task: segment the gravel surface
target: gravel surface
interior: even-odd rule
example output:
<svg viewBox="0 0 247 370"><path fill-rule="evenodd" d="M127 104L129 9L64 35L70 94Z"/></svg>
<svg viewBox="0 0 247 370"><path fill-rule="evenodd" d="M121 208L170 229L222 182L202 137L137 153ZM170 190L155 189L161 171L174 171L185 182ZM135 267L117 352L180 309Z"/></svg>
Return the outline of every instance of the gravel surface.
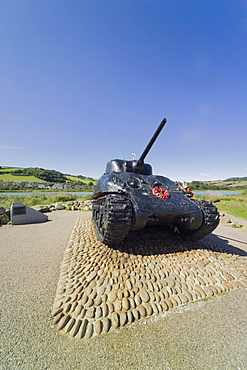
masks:
<svg viewBox="0 0 247 370"><path fill-rule="evenodd" d="M6 226L0 228L1 303L1 363L2 369L139 369L246 369L247 357L247 319L246 314L247 294L244 288L231 290L224 295L211 297L205 301L188 304L158 315L146 318L109 333L90 338L89 340L73 338L55 331L52 325L51 311L56 293L64 251L67 247L72 230L79 216L88 216L87 212L73 212L57 211L49 215L50 222L41 224ZM236 246L234 241L217 236L218 228L211 237L221 241L227 249L232 248L244 257L246 253L246 233L236 230L233 239L241 242Z"/></svg>

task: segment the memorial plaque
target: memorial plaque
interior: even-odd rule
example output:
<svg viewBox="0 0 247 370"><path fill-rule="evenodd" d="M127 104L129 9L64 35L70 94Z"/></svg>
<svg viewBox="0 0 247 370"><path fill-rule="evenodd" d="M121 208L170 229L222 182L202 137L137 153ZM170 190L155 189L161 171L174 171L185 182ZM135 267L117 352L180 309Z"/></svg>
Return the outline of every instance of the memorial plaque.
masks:
<svg viewBox="0 0 247 370"><path fill-rule="evenodd" d="M44 222L48 220L48 217L42 213L23 204L19 202L13 202L12 204L10 213L12 225L16 225L34 223Z"/></svg>
<svg viewBox="0 0 247 370"><path fill-rule="evenodd" d="M16 206L18 207L13 207L13 213L14 217L16 215L21 215L26 214L26 206Z"/></svg>

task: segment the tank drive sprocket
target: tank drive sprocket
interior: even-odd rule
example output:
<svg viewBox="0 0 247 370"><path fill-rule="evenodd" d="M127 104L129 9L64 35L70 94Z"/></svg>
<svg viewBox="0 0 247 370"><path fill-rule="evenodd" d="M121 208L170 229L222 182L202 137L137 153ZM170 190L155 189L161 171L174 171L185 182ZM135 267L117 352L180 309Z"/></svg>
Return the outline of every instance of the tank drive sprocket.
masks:
<svg viewBox="0 0 247 370"><path fill-rule="evenodd" d="M122 195L114 194L108 194L98 198L93 201L93 219L96 230L100 241L108 245L117 245L123 241L130 230L133 219L133 208L130 200L126 197Z"/></svg>

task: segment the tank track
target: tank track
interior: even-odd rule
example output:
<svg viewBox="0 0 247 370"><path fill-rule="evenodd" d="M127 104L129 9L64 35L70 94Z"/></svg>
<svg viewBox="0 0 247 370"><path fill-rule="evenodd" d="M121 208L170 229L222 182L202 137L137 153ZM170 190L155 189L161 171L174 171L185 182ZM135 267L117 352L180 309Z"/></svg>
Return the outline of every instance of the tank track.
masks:
<svg viewBox="0 0 247 370"><path fill-rule="evenodd" d="M119 244L124 240L128 233L131 227L133 220L133 209L131 201L126 197L122 195L114 194L108 194L103 196L102 196L97 199L93 200L93 219L96 230L100 241L110 246L115 246Z"/></svg>
<svg viewBox="0 0 247 370"><path fill-rule="evenodd" d="M208 235L209 234L218 226L219 222L219 213L217 207L211 203L204 200L191 199L201 210L203 214L203 222L201 226L197 229L195 230L184 230L186 236L196 239L200 239Z"/></svg>

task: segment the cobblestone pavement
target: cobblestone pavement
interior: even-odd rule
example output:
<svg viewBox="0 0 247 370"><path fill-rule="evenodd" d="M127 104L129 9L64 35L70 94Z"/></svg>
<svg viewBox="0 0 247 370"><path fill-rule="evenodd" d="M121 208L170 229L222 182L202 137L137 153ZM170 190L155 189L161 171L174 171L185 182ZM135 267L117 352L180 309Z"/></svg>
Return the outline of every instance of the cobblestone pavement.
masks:
<svg viewBox="0 0 247 370"><path fill-rule="evenodd" d="M160 314L186 304L218 295L225 294L230 290L247 287L247 257L226 253L224 247L218 245L207 239L200 241L184 241L173 238L159 229L150 227L140 231L131 233L119 249L112 249L101 243L97 239L90 215L78 219L73 231L63 259L60 278L53 308L53 322L56 329L73 337L80 338L89 338L112 331L150 317L154 317Z"/></svg>

